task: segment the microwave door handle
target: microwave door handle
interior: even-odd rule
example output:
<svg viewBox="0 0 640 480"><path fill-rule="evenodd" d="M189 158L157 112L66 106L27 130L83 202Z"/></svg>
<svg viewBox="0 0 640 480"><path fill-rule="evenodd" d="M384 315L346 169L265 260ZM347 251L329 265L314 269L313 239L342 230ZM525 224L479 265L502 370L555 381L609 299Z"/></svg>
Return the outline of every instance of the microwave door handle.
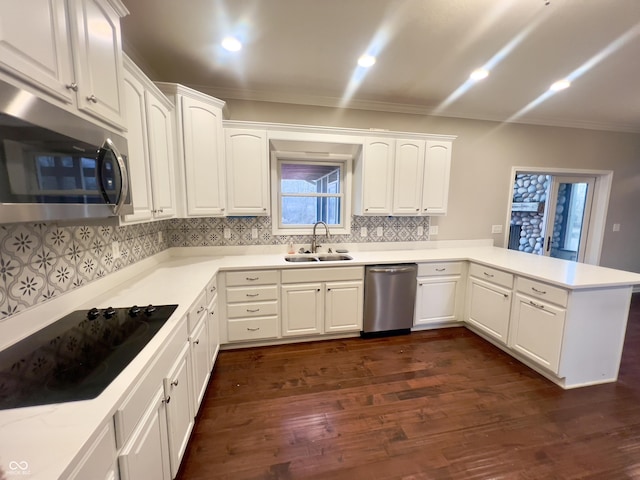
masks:
<svg viewBox="0 0 640 480"><path fill-rule="evenodd" d="M113 210L114 214L118 215L122 207L126 201L129 193L129 184L126 166L123 158L111 140L112 139L107 138L102 148L106 150L110 150L116 158L120 174L120 179L121 187L117 202ZM104 192L104 187L102 182L102 178L99 179Z"/></svg>

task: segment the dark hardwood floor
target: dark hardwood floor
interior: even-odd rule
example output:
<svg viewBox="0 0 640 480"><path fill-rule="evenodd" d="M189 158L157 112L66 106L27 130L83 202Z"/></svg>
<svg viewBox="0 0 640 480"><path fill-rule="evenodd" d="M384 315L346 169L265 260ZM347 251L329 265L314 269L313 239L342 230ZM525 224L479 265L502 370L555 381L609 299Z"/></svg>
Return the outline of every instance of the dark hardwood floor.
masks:
<svg viewBox="0 0 640 480"><path fill-rule="evenodd" d="M619 382L565 391L462 327L376 339L349 339L221 352L180 473L179 480L222 479L380 479L426 480L432 479L640 479L640 294L633 297Z"/></svg>

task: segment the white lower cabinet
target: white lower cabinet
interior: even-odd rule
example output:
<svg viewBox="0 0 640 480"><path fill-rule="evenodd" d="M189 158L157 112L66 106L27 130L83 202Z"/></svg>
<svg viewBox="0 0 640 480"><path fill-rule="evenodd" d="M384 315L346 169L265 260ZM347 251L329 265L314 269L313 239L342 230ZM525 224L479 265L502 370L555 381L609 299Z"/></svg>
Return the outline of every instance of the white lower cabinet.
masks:
<svg viewBox="0 0 640 480"><path fill-rule="evenodd" d="M353 332L362 330L363 304L363 267L358 267L282 270L282 336L313 335L328 333ZM298 283L307 278L310 282Z"/></svg>
<svg viewBox="0 0 640 480"><path fill-rule="evenodd" d="M130 439L119 455L120 480L138 480L142 479L171 480L169 453L169 444L166 417L166 400L164 394L164 389L161 385L157 390L148 408Z"/></svg>
<svg viewBox="0 0 640 480"><path fill-rule="evenodd" d="M68 478L70 480L84 480L88 479L103 480L118 480L118 468L115 460L116 456L116 444L113 423L110 422L103 426L96 438L91 444L73 471Z"/></svg>
<svg viewBox="0 0 640 480"><path fill-rule="evenodd" d="M464 283L462 279L464 268L462 262L442 262L438 263L418 264L418 270L416 304L414 326L435 326L462 320L462 310L464 294Z"/></svg>
<svg viewBox="0 0 640 480"><path fill-rule="evenodd" d="M210 373L210 360L208 342L209 344L208 325L208 318L206 310L205 310L196 326L190 336L190 345L193 370L193 410L195 415L205 395Z"/></svg>
<svg viewBox="0 0 640 480"><path fill-rule="evenodd" d="M513 276L506 272L475 264L470 264L467 290L466 311L465 319L468 324L478 329L483 333L490 336L499 342L506 345L510 319L512 292Z"/></svg>
<svg viewBox="0 0 640 480"><path fill-rule="evenodd" d="M217 278L214 276L207 286L206 297L208 304L207 310L208 326L209 363L209 371L213 369L220 347L219 316L218 312L217 291Z"/></svg>

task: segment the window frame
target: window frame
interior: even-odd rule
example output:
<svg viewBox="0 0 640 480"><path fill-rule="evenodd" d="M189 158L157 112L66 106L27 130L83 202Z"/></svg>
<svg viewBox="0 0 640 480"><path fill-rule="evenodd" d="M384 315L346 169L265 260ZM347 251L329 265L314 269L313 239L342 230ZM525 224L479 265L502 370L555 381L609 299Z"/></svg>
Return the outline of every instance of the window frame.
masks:
<svg viewBox="0 0 640 480"><path fill-rule="evenodd" d="M341 188L341 206L340 213L341 223L337 225L329 225L331 234L350 234L351 226L352 167L353 160L351 155L341 154L317 155L311 153L277 152L272 150L270 166L271 173L272 231L273 235L306 235L312 233L313 224L286 226L282 225L281 199L282 199L280 169L281 163L328 165L340 166L341 172L340 184ZM326 194L327 197L335 198L334 194Z"/></svg>

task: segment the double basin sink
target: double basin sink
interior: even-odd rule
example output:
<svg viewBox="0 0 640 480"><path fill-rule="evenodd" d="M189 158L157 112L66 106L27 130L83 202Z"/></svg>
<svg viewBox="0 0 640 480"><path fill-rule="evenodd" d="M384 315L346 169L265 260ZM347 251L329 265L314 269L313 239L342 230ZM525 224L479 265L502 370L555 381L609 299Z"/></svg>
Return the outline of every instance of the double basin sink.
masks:
<svg viewBox="0 0 640 480"><path fill-rule="evenodd" d="M344 261L352 260L353 258L351 256L343 254L328 254L305 254L285 256L285 261L290 262L303 262Z"/></svg>

